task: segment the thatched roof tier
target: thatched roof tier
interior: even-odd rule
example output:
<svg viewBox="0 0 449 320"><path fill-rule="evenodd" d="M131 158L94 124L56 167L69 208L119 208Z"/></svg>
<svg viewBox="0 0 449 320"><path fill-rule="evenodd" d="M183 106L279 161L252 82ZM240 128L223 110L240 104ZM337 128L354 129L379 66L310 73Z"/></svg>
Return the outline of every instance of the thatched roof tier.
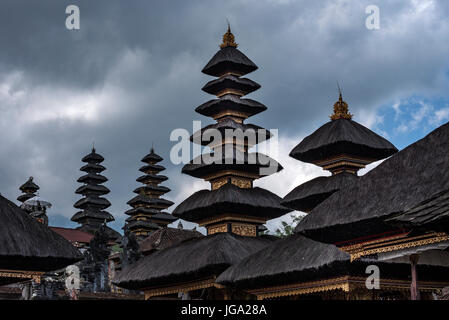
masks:
<svg viewBox="0 0 449 320"><path fill-rule="evenodd" d="M218 150L213 153L207 154L203 154L192 160L182 168L182 172L191 176L199 178L202 178L215 173L232 170L256 175L260 177L273 174L282 170L283 168L277 161L266 155L257 152L251 153L239 151L238 149L232 149L232 154L228 154L227 149L225 147L223 151Z"/></svg>
<svg viewBox="0 0 449 320"><path fill-rule="evenodd" d="M197 107L195 111L205 116L213 117L220 113L227 111L234 111L239 113L244 114L249 117L264 111L268 108L266 106L252 99L240 98L236 95L230 94L226 94L218 99L214 99L207 102Z"/></svg>
<svg viewBox="0 0 449 320"><path fill-rule="evenodd" d="M23 211L17 205L0 195L0 269L9 270L46 271L56 270L79 261L83 258L79 251L69 242L43 224L38 222Z"/></svg>
<svg viewBox="0 0 449 320"><path fill-rule="evenodd" d="M281 198L269 191L258 187L252 188L240 188L230 183L228 183L215 190L201 190L193 194L176 207L172 214L185 220L194 222L215 216L225 214L238 214L248 216L264 218L268 220L278 217L291 211L291 210L280 205Z"/></svg>
<svg viewBox="0 0 449 320"><path fill-rule="evenodd" d="M128 223L121 229L129 228L130 230L137 229L156 230L157 230L161 227L160 226L150 221L146 220L134 220L136 219L128 221Z"/></svg>
<svg viewBox="0 0 449 320"><path fill-rule="evenodd" d="M255 252L260 250L269 244L271 240L261 237L245 237L227 233L218 233L210 236L190 239L179 244L168 248L164 250L157 251L139 260L131 266L122 270L114 282L121 287L129 289L139 289L154 286L164 286L186 281L186 279L192 280L215 276L220 274L230 266L238 262L245 257Z"/></svg>
<svg viewBox="0 0 449 320"><path fill-rule="evenodd" d="M375 168L359 178L358 183L348 188L335 193L317 207L298 224L295 230L317 240L327 242L334 242L348 240L348 237L356 238L372 234L380 233L392 228L385 224L384 220L392 215L410 210L431 199L439 193L449 189L449 171L442 169L449 165L449 159L446 154L449 149L449 124L445 124L432 132L422 139L414 143L388 159Z"/></svg>
<svg viewBox="0 0 449 320"><path fill-rule="evenodd" d="M27 200L32 198L36 196L35 194L31 193L26 193L19 195L17 198L18 201L23 202L27 201Z"/></svg>
<svg viewBox="0 0 449 320"><path fill-rule="evenodd" d="M190 239L195 238L201 238L205 236L199 232L195 230L191 230L165 227L155 231L152 233L140 243L140 249L143 254L147 255L152 252L158 250L163 250L173 246Z"/></svg>
<svg viewBox="0 0 449 320"><path fill-rule="evenodd" d="M300 272L308 271L311 274L315 273L318 276L329 275L319 271L324 268L328 272L339 265L350 261L350 255L333 245L320 243L306 238L300 235L295 235L272 243L260 251L248 256L229 268L218 277L216 282L227 284L231 283L235 285L245 283L251 286L255 286L259 283L265 285L286 283L286 281L296 279L297 282L305 279L299 276Z"/></svg>
<svg viewBox="0 0 449 320"><path fill-rule="evenodd" d="M160 172L166 169L162 166L160 165L152 164L148 164L143 166L138 170L146 174L152 173L155 172Z"/></svg>
<svg viewBox="0 0 449 320"><path fill-rule="evenodd" d="M88 184L100 184L108 181L108 180L105 176L98 174L89 173L85 175L78 178L77 182Z"/></svg>
<svg viewBox="0 0 449 320"><path fill-rule="evenodd" d="M164 159L155 153L153 148L152 147L150 153L143 157L141 161L148 164L155 164L162 161Z"/></svg>
<svg viewBox="0 0 449 320"><path fill-rule="evenodd" d="M367 128L354 121L346 119L338 119L326 123L310 135L305 138L291 151L290 156L301 161L311 163L315 163L341 155L347 155L363 159L368 159L374 161L386 158L397 152L397 148L388 141Z"/></svg>
<svg viewBox="0 0 449 320"><path fill-rule="evenodd" d="M236 92L239 92L242 96L257 90L261 87L258 83L246 78L240 78L232 74L228 74L217 79L211 81L206 84L202 89L204 91L211 94L215 95L219 95L226 90L230 89Z"/></svg>
<svg viewBox="0 0 449 320"><path fill-rule="evenodd" d="M145 195L143 195L139 194L127 202L127 204L134 206L139 205L144 205L167 208L174 204L172 203L174 202L165 199L159 198L151 198Z"/></svg>
<svg viewBox="0 0 449 320"><path fill-rule="evenodd" d="M219 50L212 58L203 69L202 72L208 75L219 77L227 73L231 73L236 74L240 76L247 74L254 71L258 68L249 58L235 47L224 47Z"/></svg>
<svg viewBox="0 0 449 320"><path fill-rule="evenodd" d="M147 193L164 194L169 192L170 191L171 191L168 187L162 186L145 185L137 188L133 191L134 193L141 194L142 192Z"/></svg>
<svg viewBox="0 0 449 320"><path fill-rule="evenodd" d="M139 214L146 215L151 215L155 214L159 212L159 210L152 208L145 207L139 206L140 207L133 208L126 211L125 214L132 216Z"/></svg>
<svg viewBox="0 0 449 320"><path fill-rule="evenodd" d="M412 208L390 218L386 219L386 222L403 228L414 229L414 230L419 229L425 231L430 231L445 232L449 234L449 190L446 190L418 204Z"/></svg>
<svg viewBox="0 0 449 320"><path fill-rule="evenodd" d="M151 217L156 221L166 221L170 223L175 221L179 219L178 218L169 213L165 212L159 212L155 214Z"/></svg>
<svg viewBox="0 0 449 320"><path fill-rule="evenodd" d="M94 196L89 197L83 198L77 201L74 205L75 208L81 209L98 208L103 209L107 208L112 205L111 204L106 198L95 196Z"/></svg>
<svg viewBox="0 0 449 320"><path fill-rule="evenodd" d="M39 190L39 186L33 182L33 177L30 177L26 182L19 187L20 191L24 192L25 193L33 193Z"/></svg>
<svg viewBox="0 0 449 320"><path fill-rule="evenodd" d="M143 183L155 182L160 183L169 179L164 175L159 175L149 174L145 174L147 175L143 175L137 178L136 181Z"/></svg>
<svg viewBox="0 0 449 320"><path fill-rule="evenodd" d="M91 208L88 209L84 211L80 211L76 213L76 214L72 216L71 220L75 222L78 222L82 220L91 218L98 219L98 220L110 222L115 220L113 216L108 212L103 210L95 210Z"/></svg>
<svg viewBox="0 0 449 320"><path fill-rule="evenodd" d="M87 195L85 194L94 195L104 195L109 193L110 191L108 188L102 185L81 185L75 192L76 194L80 194Z"/></svg>
<svg viewBox="0 0 449 320"><path fill-rule="evenodd" d="M285 196L281 202L282 205L299 211L308 212L326 199L335 192L341 189L345 189L358 181L358 176L351 173L344 172L330 176L323 176L315 178L302 184L295 188Z"/></svg>
<svg viewBox="0 0 449 320"><path fill-rule="evenodd" d="M270 139L272 135L269 130L268 130L256 125L239 123L229 118L228 119L209 125L194 133L190 138L192 142L206 146L212 143L215 145L219 145L224 139L236 137L235 138L238 144L246 143L249 148L257 144ZM215 137L213 135L216 129L220 134L220 141L213 141ZM206 138L205 136L209 134L210 136Z"/></svg>
<svg viewBox="0 0 449 320"><path fill-rule="evenodd" d="M86 162L88 163L97 164L103 162L104 160L103 156L102 156L99 154L97 154L95 149L93 148L90 154L87 155L82 158L82 162Z"/></svg>
<svg viewBox="0 0 449 320"><path fill-rule="evenodd" d="M80 172L81 171L89 173L98 173L102 172L107 169L103 166L99 164L93 163L89 163L80 168Z"/></svg>

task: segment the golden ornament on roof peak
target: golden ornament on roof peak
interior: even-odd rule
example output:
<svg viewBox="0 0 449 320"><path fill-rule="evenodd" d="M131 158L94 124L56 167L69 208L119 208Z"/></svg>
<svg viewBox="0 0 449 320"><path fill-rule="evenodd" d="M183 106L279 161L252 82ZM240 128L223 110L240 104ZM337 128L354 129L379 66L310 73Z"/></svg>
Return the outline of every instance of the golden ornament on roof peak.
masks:
<svg viewBox="0 0 449 320"><path fill-rule="evenodd" d="M239 44L235 43L235 38L231 31L231 29L229 24L228 22L228 27L227 31L223 36L223 41L221 45L220 43L220 48L231 47L235 47L235 49L238 45Z"/></svg>
<svg viewBox="0 0 449 320"><path fill-rule="evenodd" d="M339 94L339 99L338 101L334 103L334 113L330 116L331 120L343 119L347 119L351 120L352 119L352 115L348 110L348 105L344 100L343 102L341 91Z"/></svg>

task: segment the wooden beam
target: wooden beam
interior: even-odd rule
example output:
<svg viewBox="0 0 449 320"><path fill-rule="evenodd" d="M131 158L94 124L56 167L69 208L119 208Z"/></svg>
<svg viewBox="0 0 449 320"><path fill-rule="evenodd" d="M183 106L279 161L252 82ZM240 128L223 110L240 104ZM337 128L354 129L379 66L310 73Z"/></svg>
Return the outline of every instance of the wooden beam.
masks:
<svg viewBox="0 0 449 320"><path fill-rule="evenodd" d="M412 254L411 256L410 254L411 274L412 278L410 290L411 292L411 300L419 300L420 298L418 285L417 280L417 272L416 267L419 259L419 255L417 254Z"/></svg>

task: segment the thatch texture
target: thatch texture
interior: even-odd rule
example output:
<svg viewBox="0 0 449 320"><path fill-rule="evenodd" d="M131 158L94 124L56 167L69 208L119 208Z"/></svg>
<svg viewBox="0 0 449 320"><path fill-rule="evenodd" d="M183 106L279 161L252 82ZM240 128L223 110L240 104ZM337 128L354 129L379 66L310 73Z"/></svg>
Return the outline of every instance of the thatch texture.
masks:
<svg viewBox="0 0 449 320"><path fill-rule="evenodd" d="M326 177L326 176L318 177L304 183L295 188L285 196L281 202L282 205L299 211L309 212L315 207L326 199L335 192L341 189L345 189L358 181L358 176L347 172L343 172L338 174Z"/></svg>
<svg viewBox="0 0 449 320"><path fill-rule="evenodd" d="M166 249L173 246L190 239L195 238L201 238L205 236L199 232L195 230L190 230L166 227L153 232L146 238L140 242L140 250L145 256L152 252L156 250L161 250Z"/></svg>
<svg viewBox="0 0 449 320"><path fill-rule="evenodd" d="M237 142L243 143L244 138L249 148L257 144L270 139L272 135L269 130L268 130L256 125L250 124L239 123L231 119L227 119L217 123L209 125L195 132L190 138L192 142L203 145L207 145L211 143L217 144L227 137L231 138L235 137L237 138L242 137ZM219 140L215 142L214 130L217 130L220 134Z"/></svg>
<svg viewBox="0 0 449 320"><path fill-rule="evenodd" d="M446 153L449 148L449 124L445 124L432 132L424 138L412 144L387 160L360 178L357 184L349 188L335 193L317 207L298 224L296 231L320 241L333 242L359 237L382 232L391 227L385 224L384 219L394 214L405 212L430 199L439 193L449 189L449 171L443 169L449 166L449 158Z"/></svg>
<svg viewBox="0 0 449 320"><path fill-rule="evenodd" d="M218 77L227 72L234 72L241 75L244 75L256 70L257 66L244 54L236 48L232 47L226 47L219 50L211 59L203 69L202 72L208 75L214 76Z"/></svg>
<svg viewBox="0 0 449 320"><path fill-rule="evenodd" d="M208 93L216 95L222 91L226 89L233 89L239 91L245 95L254 91L260 88L261 86L255 82L247 78L240 78L234 75L230 74L211 81L206 84L202 89L204 91Z"/></svg>
<svg viewBox="0 0 449 320"><path fill-rule="evenodd" d="M0 195L0 269L43 271L55 270L76 262L82 259L82 257L78 250L69 242L46 226L38 222L23 211L13 203Z"/></svg>
<svg viewBox="0 0 449 320"><path fill-rule="evenodd" d="M344 154L374 160L378 160L383 159L397 152L397 148L388 141L367 128L354 121L346 119L337 119L339 120L329 121L310 135L305 138L291 151L290 156L298 160L305 162L314 163L318 161L331 158L335 156Z"/></svg>
<svg viewBox="0 0 449 320"><path fill-rule="evenodd" d="M290 281L304 281L306 272L308 280L314 276L329 276L331 269L339 264L350 262L350 255L333 245L320 243L306 238L300 235L295 235L275 242L271 244L259 251L245 258L225 271L217 278L217 282L225 284L231 283L237 285L244 284L251 287L259 285L280 285L288 283ZM326 268L327 274L322 272Z"/></svg>
<svg viewBox="0 0 449 320"><path fill-rule="evenodd" d="M214 99L202 104L195 109L196 112L205 116L212 117L218 113L228 110L236 111L247 114L249 116L257 114L266 110L267 108L266 106L252 99L240 98L238 96L231 94L226 94L218 99Z"/></svg>
<svg viewBox="0 0 449 320"><path fill-rule="evenodd" d="M229 233L219 233L205 237L191 239L161 251L157 251L139 260L134 264L122 270L114 282L121 287L132 289L140 289L145 287L174 285L177 283L219 275L221 273L230 266L238 262L247 256L267 246L272 241L265 238L257 237L244 237Z"/></svg>
<svg viewBox="0 0 449 320"><path fill-rule="evenodd" d="M280 205L281 198L269 191L258 187L252 188L240 188L230 183L228 183L215 190L201 190L193 194L175 208L173 215L188 221L196 221L218 215L225 214L241 214L247 216L261 217L271 219L278 217L291 211L291 210Z"/></svg>
<svg viewBox="0 0 449 320"><path fill-rule="evenodd" d="M227 147L224 147L209 154L203 154L192 160L182 168L182 172L191 176L199 178L203 178L207 175L216 173L220 171L231 170L241 171L247 173L252 173L261 176L265 176L273 174L282 170L283 168L277 161L268 156L261 153L254 152L254 153L243 152L234 148L228 151Z"/></svg>

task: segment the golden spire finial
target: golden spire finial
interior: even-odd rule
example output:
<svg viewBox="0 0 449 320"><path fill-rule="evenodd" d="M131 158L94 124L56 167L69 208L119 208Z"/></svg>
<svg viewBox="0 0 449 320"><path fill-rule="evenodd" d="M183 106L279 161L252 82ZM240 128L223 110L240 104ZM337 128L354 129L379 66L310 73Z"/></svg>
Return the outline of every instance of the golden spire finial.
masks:
<svg viewBox="0 0 449 320"><path fill-rule="evenodd" d="M339 99L338 101L334 103L334 113L330 116L331 120L343 119L347 119L351 120L352 119L352 115L348 110L348 104L344 101L343 100L341 91L337 81L337 85L339 90Z"/></svg>
<svg viewBox="0 0 449 320"><path fill-rule="evenodd" d="M237 47L238 45L239 44L235 43L235 38L231 31L230 25L228 21L228 27L227 31L223 36L223 41L221 45L220 43L220 48L231 47Z"/></svg>

